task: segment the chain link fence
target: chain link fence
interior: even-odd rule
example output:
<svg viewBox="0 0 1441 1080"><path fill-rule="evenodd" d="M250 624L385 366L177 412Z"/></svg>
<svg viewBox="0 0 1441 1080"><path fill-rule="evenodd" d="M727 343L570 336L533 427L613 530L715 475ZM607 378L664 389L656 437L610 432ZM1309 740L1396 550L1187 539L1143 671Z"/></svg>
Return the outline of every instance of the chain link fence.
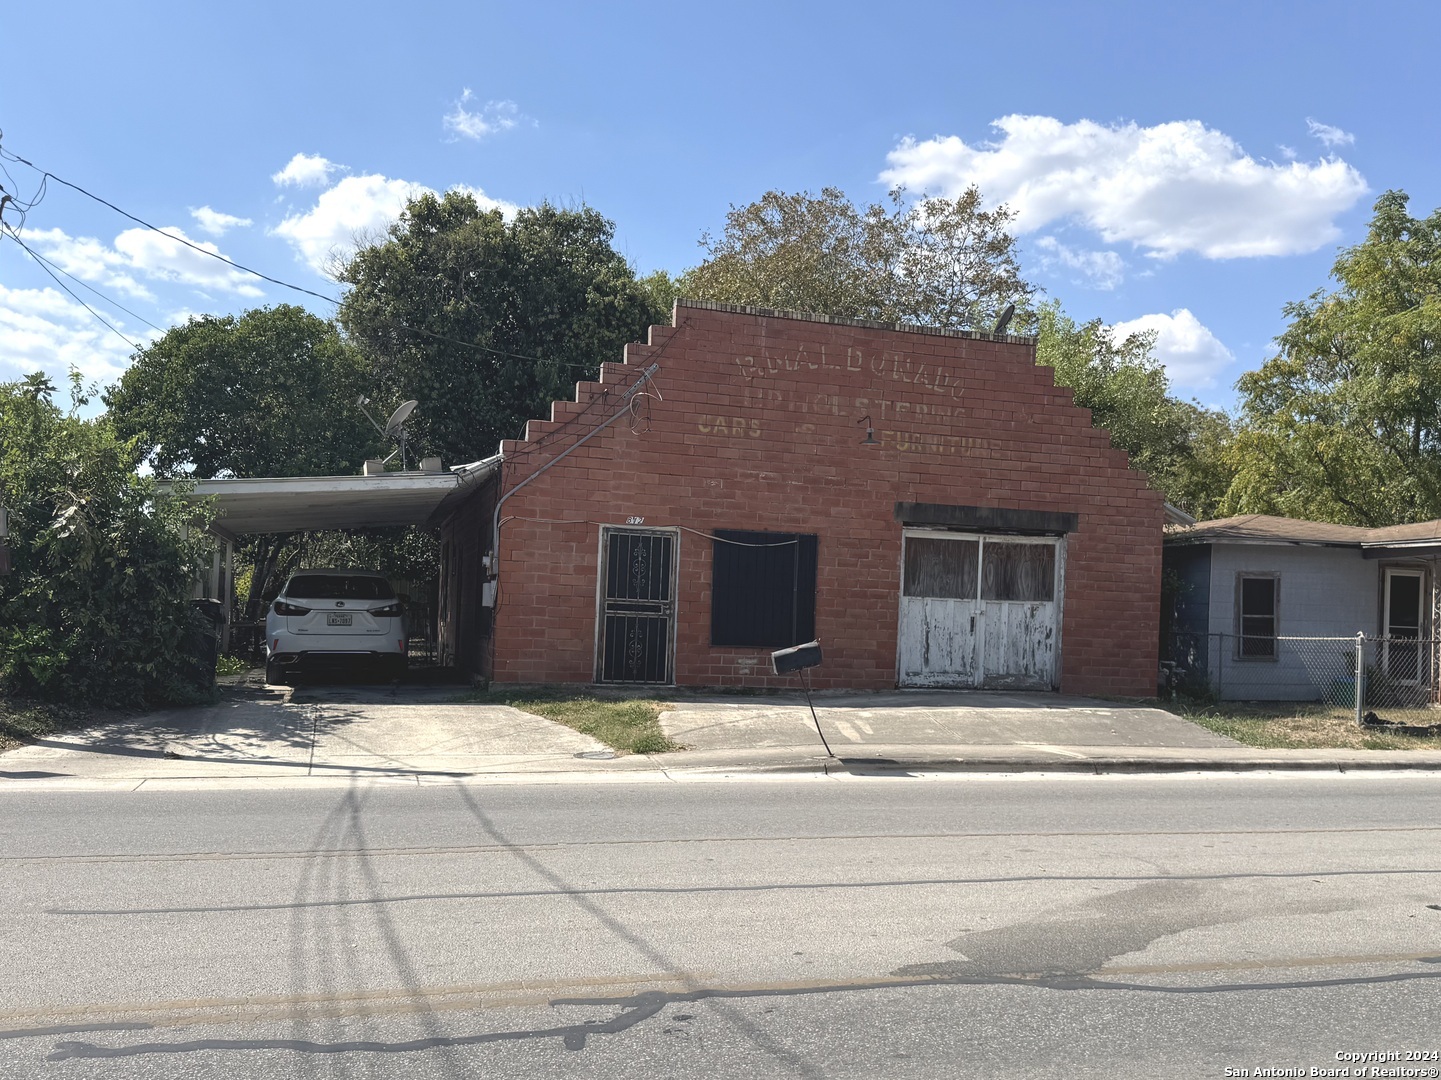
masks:
<svg viewBox="0 0 1441 1080"><path fill-rule="evenodd" d="M1247 636L1228 634L1175 633L1162 643L1162 681L1171 692L1195 698L1231 701L1320 703L1351 713L1361 722L1430 726L1441 722L1441 638L1358 636L1345 637Z"/></svg>

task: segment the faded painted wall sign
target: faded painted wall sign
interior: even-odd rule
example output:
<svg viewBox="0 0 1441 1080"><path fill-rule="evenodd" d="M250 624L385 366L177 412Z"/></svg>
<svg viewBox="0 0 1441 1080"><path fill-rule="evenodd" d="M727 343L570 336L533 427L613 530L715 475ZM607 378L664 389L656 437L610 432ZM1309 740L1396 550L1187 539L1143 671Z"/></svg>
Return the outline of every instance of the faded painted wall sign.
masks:
<svg viewBox="0 0 1441 1080"><path fill-rule="evenodd" d="M760 422L757 418L711 415L703 415L698 418L697 428L701 433L737 437L759 437L761 430Z"/></svg>
<svg viewBox="0 0 1441 1080"><path fill-rule="evenodd" d="M883 431L878 433L883 447L911 453L940 454L964 454L975 457L987 457L992 448L990 443L975 438L945 434L897 431Z"/></svg>
<svg viewBox="0 0 1441 1080"><path fill-rule="evenodd" d="M868 354L855 347L847 347L843 356L821 345L812 350L802 347L794 353L764 353L759 356L738 356L733 358L741 375L749 382L759 378L783 379L809 372L868 372L874 376L885 377L927 391L959 400L964 390L959 374L931 361L917 360L905 354L883 351Z"/></svg>

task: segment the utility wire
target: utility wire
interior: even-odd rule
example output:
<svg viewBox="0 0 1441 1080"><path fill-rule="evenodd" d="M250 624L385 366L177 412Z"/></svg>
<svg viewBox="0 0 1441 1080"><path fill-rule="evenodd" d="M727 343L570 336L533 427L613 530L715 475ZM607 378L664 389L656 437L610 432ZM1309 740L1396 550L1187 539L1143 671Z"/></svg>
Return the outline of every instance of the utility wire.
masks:
<svg viewBox="0 0 1441 1080"><path fill-rule="evenodd" d="M388 326L443 342L500 356L541 364L553 363L546 359L501 350L451 337L392 320L382 318L375 321L380 325ZM564 366L570 368L587 366L584 361L574 361ZM339 301L329 301L338 305Z"/></svg>
<svg viewBox="0 0 1441 1080"><path fill-rule="evenodd" d="M42 186L36 197L23 205L12 196L12 200L23 213L33 208L44 197L45 185L51 179L82 194L146 228L238 270L252 275L260 279L327 302L339 308L341 302L335 298L263 273L158 227L78 185L43 169L21 156L0 147L0 158L21 163L41 174ZM541 364L552 362L541 358L498 349L437 333L394 320L382 318L375 320L379 325L388 326L435 340L503 357ZM576 361L566 365L567 370L587 366L583 361Z"/></svg>
<svg viewBox="0 0 1441 1080"><path fill-rule="evenodd" d="M7 227L6 232L14 241L33 258L57 271L117 309L163 334L166 330L116 301L25 244L14 230Z"/></svg>
<svg viewBox="0 0 1441 1080"><path fill-rule="evenodd" d="M97 312L71 289L41 260L7 227L5 233L24 250L34 258L44 271L68 294L97 320L109 329L117 336L133 349L138 351L141 347L129 338L117 328Z"/></svg>
<svg viewBox="0 0 1441 1080"><path fill-rule="evenodd" d="M158 227L79 186L41 168L22 156L0 149L0 155L23 164L41 173L46 180L51 179L82 194L114 211L124 217L207 256L268 282L338 305L339 301L325 294L272 277L254 269L235 262L222 255Z"/></svg>
<svg viewBox="0 0 1441 1080"><path fill-rule="evenodd" d="M516 456L527 456L538 451L548 443L553 441L573 426L579 423L598 406L609 401L610 386L602 384L599 390L577 414L562 422L556 428L538 435L536 439L519 451ZM666 350L680 335L676 333L669 336L654 352L644 359L650 362L657 362L664 357ZM690 319L685 319L679 326L672 328L677 331L684 330L690 326ZM641 397L651 396L647 393L640 393L631 399L632 406ZM652 378L651 385L656 381ZM657 398L659 394L657 386Z"/></svg>

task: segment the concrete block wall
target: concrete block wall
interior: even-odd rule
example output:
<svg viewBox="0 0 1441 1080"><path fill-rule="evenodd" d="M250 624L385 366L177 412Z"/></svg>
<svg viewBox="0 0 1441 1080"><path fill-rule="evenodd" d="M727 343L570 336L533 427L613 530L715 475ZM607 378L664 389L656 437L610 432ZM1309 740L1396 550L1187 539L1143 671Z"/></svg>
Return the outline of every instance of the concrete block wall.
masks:
<svg viewBox="0 0 1441 1080"><path fill-rule="evenodd" d="M1277 632L1281 637L1330 637L1350 639L1358 632L1379 633L1381 562L1365 559L1359 547L1345 548L1310 546L1217 544L1212 547L1210 595L1210 630L1213 635L1210 659L1210 683L1222 698L1230 700L1312 700L1328 689L1329 683L1353 671L1351 644L1282 643L1274 660L1238 657L1234 636L1238 631L1236 605L1239 574L1277 574L1279 593Z"/></svg>
<svg viewBox="0 0 1441 1080"><path fill-rule="evenodd" d="M703 534L723 529L813 533L820 537L815 621L827 661L814 672L817 687L887 688L895 685L902 525L893 518L896 501L1076 513L1080 526L1068 536L1059 687L1073 693L1153 695L1156 681L1162 500L1044 368L1036 367L1031 339L922 332L681 302L672 327L653 327L648 344L628 346L623 363L603 364L600 382L579 384L575 402L556 403L550 420L530 422L525 439L505 442L509 491L621 408L621 396L652 362L660 368L636 408L505 501L502 511L500 589L493 676L498 680L588 682L594 680L600 525L642 520L645 527L680 528L675 677L679 685L754 686L796 683L769 675L768 650L710 647L711 542ZM862 446L868 415L879 446Z"/></svg>

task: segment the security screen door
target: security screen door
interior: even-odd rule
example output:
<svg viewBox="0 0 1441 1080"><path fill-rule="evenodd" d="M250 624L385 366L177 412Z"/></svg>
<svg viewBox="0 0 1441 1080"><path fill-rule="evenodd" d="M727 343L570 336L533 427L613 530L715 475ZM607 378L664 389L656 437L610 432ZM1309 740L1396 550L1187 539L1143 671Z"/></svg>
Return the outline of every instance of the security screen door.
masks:
<svg viewBox="0 0 1441 1080"><path fill-rule="evenodd" d="M1061 586L1059 542L1056 538L1009 537L908 530L904 534L898 656L898 683L903 686L1053 689L1055 680Z"/></svg>
<svg viewBox="0 0 1441 1080"><path fill-rule="evenodd" d="M597 645L597 681L612 683L649 683L668 684L673 682L673 625L676 583L676 535L669 531L608 528L602 528Z"/></svg>

